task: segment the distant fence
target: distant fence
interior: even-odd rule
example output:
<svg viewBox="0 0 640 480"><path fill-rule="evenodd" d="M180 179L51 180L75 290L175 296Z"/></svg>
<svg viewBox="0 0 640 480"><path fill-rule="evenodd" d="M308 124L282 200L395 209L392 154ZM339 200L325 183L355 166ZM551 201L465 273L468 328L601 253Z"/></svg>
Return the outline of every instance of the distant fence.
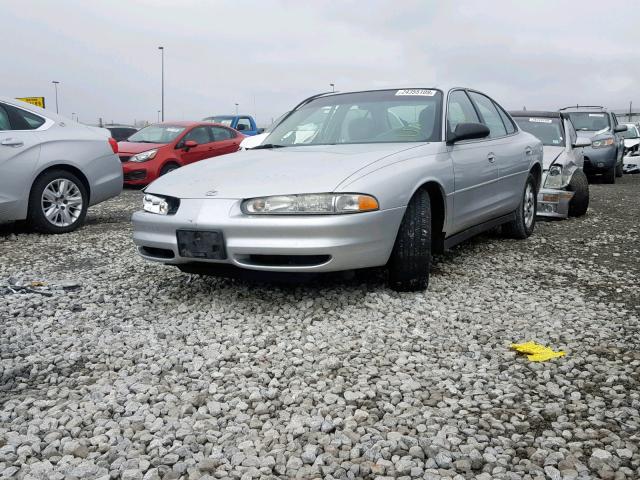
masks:
<svg viewBox="0 0 640 480"><path fill-rule="evenodd" d="M634 111L631 112L627 111L618 110L614 110L619 122L630 123L636 123L640 122L640 112Z"/></svg>

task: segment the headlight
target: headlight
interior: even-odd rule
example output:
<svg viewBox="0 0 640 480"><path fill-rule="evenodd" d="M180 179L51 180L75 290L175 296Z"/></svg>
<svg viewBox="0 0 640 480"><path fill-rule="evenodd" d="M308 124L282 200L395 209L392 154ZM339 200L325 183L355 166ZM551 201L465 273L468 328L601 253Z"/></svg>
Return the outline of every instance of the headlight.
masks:
<svg viewBox="0 0 640 480"><path fill-rule="evenodd" d="M169 215L174 213L177 211L179 204L179 200L172 197L163 197L150 194L145 194L143 198L143 210L147 212L162 215Z"/></svg>
<svg viewBox="0 0 640 480"><path fill-rule="evenodd" d="M143 152L142 152L133 156L128 160L131 162L136 162L138 163L147 161L152 159L156 156L157 152L157 149L154 149Z"/></svg>
<svg viewBox="0 0 640 480"><path fill-rule="evenodd" d="M378 202L373 196L362 194L355 194L351 193L339 194L322 193L320 194L309 194L263 197L248 199L242 202L242 211L246 214L282 214L286 215L291 214L307 215L318 214L342 214L372 211L380 209Z"/></svg>
<svg viewBox="0 0 640 480"><path fill-rule="evenodd" d="M564 184L563 173L561 165L551 165L547 174L546 179L544 185L545 188L561 188Z"/></svg>
<svg viewBox="0 0 640 480"><path fill-rule="evenodd" d="M592 147L595 148L601 148L609 146L614 145L615 141L613 138L606 138L608 139L597 140L592 142Z"/></svg>

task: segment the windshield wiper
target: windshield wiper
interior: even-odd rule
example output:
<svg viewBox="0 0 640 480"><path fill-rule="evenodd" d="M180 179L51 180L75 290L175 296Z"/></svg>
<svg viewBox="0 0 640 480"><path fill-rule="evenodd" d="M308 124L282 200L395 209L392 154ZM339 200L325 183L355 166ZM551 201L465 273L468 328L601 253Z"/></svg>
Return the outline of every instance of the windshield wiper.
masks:
<svg viewBox="0 0 640 480"><path fill-rule="evenodd" d="M258 146L250 148L251 150L258 149L265 149L284 148L285 146L286 145L270 144L271 143L267 144L259 145Z"/></svg>

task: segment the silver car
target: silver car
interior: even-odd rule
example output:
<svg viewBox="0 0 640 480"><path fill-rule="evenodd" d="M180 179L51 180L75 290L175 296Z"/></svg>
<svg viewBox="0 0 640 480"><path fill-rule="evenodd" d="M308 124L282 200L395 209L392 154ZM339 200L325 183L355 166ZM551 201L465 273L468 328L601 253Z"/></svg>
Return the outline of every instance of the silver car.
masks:
<svg viewBox="0 0 640 480"><path fill-rule="evenodd" d="M583 148L591 145L590 139L583 137L578 137L568 116L562 112L540 111L511 111L511 115L522 130L532 134L542 141L544 149L542 187L538 194L538 216L561 218L582 216L586 213L589 205L589 185L588 180L583 170L584 158Z"/></svg>
<svg viewBox="0 0 640 480"><path fill-rule="evenodd" d="M144 259L175 265L185 272L223 274L235 268L279 272L325 272L387 266L391 287L398 290L419 290L427 287L431 254L454 245L478 233L499 225L509 237L527 238L535 227L536 196L542 177L542 142L533 136L520 130L504 109L483 93L463 88L417 88L337 93L313 97L290 112L259 147L190 165L158 179L146 188L143 209L133 215L133 239Z"/></svg>
<svg viewBox="0 0 640 480"><path fill-rule="evenodd" d="M117 143L110 138L107 130L83 125L38 107L15 100L0 97L0 222L27 220L33 229L46 233L64 233L74 230L82 225L89 206L118 195L122 189L122 168L117 154Z"/></svg>

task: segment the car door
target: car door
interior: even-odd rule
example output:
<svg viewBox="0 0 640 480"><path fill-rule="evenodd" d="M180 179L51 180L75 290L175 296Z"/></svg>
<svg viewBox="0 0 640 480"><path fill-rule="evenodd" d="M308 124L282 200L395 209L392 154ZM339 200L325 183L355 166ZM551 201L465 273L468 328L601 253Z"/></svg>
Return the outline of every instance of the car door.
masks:
<svg viewBox="0 0 640 480"><path fill-rule="evenodd" d="M498 216L510 213L517 208L521 200L529 166L529 157L533 152L533 146L522 143L525 137L516 135L516 127L508 116L499 105L487 96L479 92L469 91L470 96L479 113L482 121L490 130L490 140L491 152L495 157L495 162L498 168L499 179L494 185L494 189L492 193L494 201L494 215Z"/></svg>
<svg viewBox="0 0 640 480"><path fill-rule="evenodd" d="M615 127L620 124L619 123L615 114L616 113L611 112L611 124L612 126L611 131L616 138L617 150L617 154L616 161L621 162L624 155L624 137L623 133L614 131Z"/></svg>
<svg viewBox="0 0 640 480"><path fill-rule="evenodd" d="M495 206L495 184L498 179L498 168L492 155L491 142L486 139L475 139L456 142L446 148L452 162L454 171L454 209L452 227L452 233L456 233L487 220L492 217ZM447 135L450 136L459 123L479 123L480 119L467 93L461 89L450 91L447 103Z"/></svg>
<svg viewBox="0 0 640 480"><path fill-rule="evenodd" d="M39 116L8 104L0 103L0 220L14 220L24 218L30 190L40 154L40 137L37 129L44 127L51 122Z"/></svg>
<svg viewBox="0 0 640 480"><path fill-rule="evenodd" d="M210 134L214 141L213 145L212 156L216 156L234 152L239 149L239 142L237 138L238 134L232 130L224 127L212 126L210 129Z"/></svg>
<svg viewBox="0 0 640 480"><path fill-rule="evenodd" d="M178 146L182 152L180 156L183 164L187 164L196 162L212 156L213 147L213 143L209 128L208 126L196 126L187 132L179 143ZM186 141L195 141L197 145L190 148L185 147Z"/></svg>
<svg viewBox="0 0 640 480"><path fill-rule="evenodd" d="M252 123L251 119L248 117L240 117L237 122L236 129L246 135L255 135L257 132L255 128Z"/></svg>

